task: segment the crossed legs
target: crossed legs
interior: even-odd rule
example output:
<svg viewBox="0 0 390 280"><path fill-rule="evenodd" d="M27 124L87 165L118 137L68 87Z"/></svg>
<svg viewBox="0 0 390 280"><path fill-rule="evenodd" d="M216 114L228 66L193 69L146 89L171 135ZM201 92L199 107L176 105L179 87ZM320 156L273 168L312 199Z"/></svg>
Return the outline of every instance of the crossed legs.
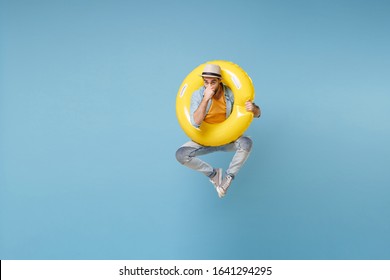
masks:
<svg viewBox="0 0 390 280"><path fill-rule="evenodd" d="M216 170L208 163L199 158L199 156L219 151L229 152L236 151L231 161L227 170L226 169L226 174L231 176L233 178L235 177L249 156L252 146L252 140L246 136L242 136L233 142L225 145L212 147L213 146L203 146L192 141L187 142L177 150L176 155L177 160L182 164L192 169L202 173L206 176L212 178L215 174Z"/></svg>

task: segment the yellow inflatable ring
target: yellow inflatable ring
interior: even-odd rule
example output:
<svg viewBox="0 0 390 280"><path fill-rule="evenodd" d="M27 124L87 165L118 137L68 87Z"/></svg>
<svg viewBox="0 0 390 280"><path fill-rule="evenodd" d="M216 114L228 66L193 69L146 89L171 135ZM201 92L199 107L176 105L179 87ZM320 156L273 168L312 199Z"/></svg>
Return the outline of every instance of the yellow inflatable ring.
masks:
<svg viewBox="0 0 390 280"><path fill-rule="evenodd" d="M253 101L255 96L253 83L251 79L245 71L237 65L231 62L220 60L216 60L202 64L197 67L183 80L176 97L176 113L178 121L181 127L190 139L204 146L220 146L234 141L240 137L246 130L253 119L253 113L246 111L245 102L249 100ZM211 124L203 122L199 128L194 127L191 123L190 118L190 105L193 92L199 89L203 84L203 80L201 74L205 64L218 64L221 68L222 82L232 90L234 97L234 103L231 115L223 122L215 124Z"/></svg>

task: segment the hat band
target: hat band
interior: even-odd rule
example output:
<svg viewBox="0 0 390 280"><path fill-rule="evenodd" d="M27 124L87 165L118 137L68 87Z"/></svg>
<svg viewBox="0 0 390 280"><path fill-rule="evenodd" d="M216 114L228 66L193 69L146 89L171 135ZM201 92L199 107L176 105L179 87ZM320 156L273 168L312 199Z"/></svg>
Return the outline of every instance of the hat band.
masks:
<svg viewBox="0 0 390 280"><path fill-rule="evenodd" d="M204 72L203 71L202 76L207 75L216 76L221 78L221 75L216 73L210 72Z"/></svg>

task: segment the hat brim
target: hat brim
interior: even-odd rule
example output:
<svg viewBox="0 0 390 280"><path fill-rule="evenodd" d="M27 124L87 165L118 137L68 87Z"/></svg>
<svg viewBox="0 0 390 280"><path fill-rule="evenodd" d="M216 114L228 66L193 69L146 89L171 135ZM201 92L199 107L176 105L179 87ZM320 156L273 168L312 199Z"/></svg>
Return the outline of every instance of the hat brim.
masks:
<svg viewBox="0 0 390 280"><path fill-rule="evenodd" d="M208 74L203 74L198 76L204 77L215 78L222 79L222 77L220 76Z"/></svg>

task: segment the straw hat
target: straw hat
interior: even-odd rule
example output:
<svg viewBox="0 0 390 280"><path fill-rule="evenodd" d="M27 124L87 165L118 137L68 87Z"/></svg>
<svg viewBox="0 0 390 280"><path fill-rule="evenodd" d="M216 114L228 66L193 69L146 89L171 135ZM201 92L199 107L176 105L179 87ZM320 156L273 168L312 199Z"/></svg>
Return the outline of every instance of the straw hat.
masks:
<svg viewBox="0 0 390 280"><path fill-rule="evenodd" d="M221 69L219 65L211 64L206 64L203 71L201 76L204 77L222 78L221 73Z"/></svg>

